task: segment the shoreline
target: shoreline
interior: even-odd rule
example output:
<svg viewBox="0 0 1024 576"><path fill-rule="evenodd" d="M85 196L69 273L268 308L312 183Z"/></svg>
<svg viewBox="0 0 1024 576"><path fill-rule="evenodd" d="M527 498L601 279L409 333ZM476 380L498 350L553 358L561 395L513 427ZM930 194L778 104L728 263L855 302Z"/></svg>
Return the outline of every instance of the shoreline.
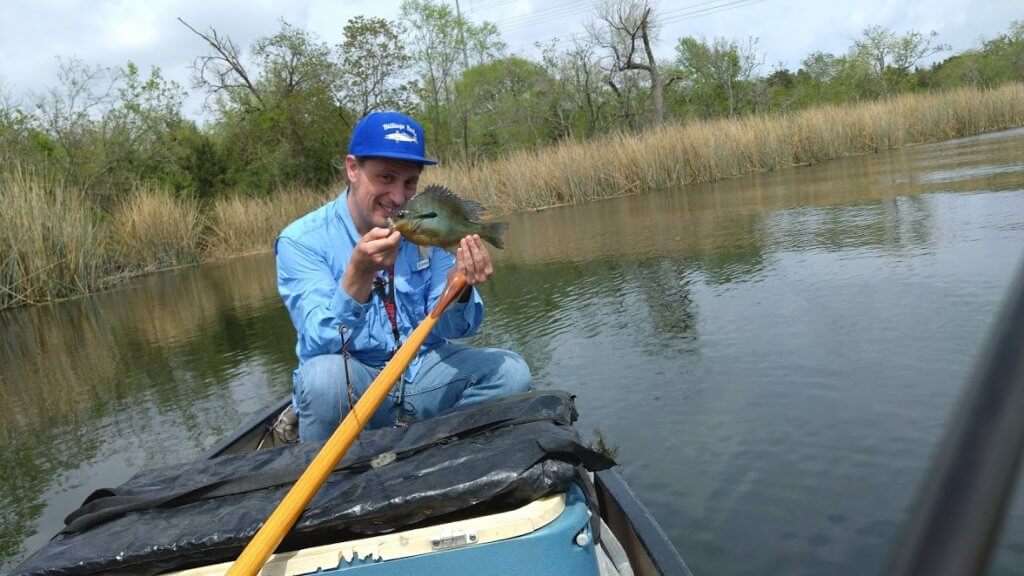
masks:
<svg viewBox="0 0 1024 576"><path fill-rule="evenodd" d="M546 210L743 176L818 164L822 162L1024 127L1024 84L1017 83L988 90L960 89L942 93L910 94L884 101L809 109L790 114L710 120L668 125L637 134L612 134L586 141L568 141L548 148L516 151L505 157L471 166L432 167L420 184L442 183L485 206L490 216ZM291 221L335 196L336 190L289 189L270 197L225 197L203 206L193 200L175 198L166 191L143 187L105 218L95 218L96 208L87 204L78 191L68 190L41 177L16 173L5 177L3 201L14 206L0 206L0 245L12 255L0 263L0 310L64 301L103 291L150 274L271 251L273 238Z"/></svg>

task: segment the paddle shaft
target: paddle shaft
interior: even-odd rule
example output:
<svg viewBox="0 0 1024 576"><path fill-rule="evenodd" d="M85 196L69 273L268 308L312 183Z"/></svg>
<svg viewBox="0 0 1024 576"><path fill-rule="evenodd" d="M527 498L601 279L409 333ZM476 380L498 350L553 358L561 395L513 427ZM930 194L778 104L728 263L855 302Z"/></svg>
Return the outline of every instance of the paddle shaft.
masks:
<svg viewBox="0 0 1024 576"><path fill-rule="evenodd" d="M410 335L344 419L271 515L259 530L227 572L227 576L255 576L292 527L354 441L366 423L380 406L409 364L445 309L460 295L467 285L466 277L458 273L453 276L441 297L431 312Z"/></svg>

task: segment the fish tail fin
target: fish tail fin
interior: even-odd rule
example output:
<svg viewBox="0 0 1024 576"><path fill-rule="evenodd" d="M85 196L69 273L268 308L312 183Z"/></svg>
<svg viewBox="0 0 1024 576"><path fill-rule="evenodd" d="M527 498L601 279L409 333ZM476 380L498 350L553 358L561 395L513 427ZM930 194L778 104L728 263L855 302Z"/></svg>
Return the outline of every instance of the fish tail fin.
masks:
<svg viewBox="0 0 1024 576"><path fill-rule="evenodd" d="M502 249L504 248L502 236L509 226L509 222L498 221L492 222L484 223L480 236L485 240L497 248Z"/></svg>

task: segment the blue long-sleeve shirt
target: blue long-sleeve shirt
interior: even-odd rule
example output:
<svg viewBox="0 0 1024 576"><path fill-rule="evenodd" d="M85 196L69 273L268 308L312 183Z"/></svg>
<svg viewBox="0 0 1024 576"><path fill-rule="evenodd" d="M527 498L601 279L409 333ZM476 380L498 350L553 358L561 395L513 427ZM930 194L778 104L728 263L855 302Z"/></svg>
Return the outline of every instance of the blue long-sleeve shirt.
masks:
<svg viewBox="0 0 1024 576"><path fill-rule="evenodd" d="M372 290L370 301L364 304L352 299L340 284L352 252L361 237L355 228L348 210L348 192L346 188L335 200L289 224L275 242L278 288L298 335L296 349L300 366L314 356L339 352L342 347L341 327L345 326L345 338L352 338L347 348L357 360L372 366L384 366L396 348L394 334L381 296L377 290ZM403 342L433 308L443 291L455 257L440 248L424 249L402 238L395 266L395 296L397 325ZM483 319L483 303L474 289L471 300L465 303L454 302L438 321L405 374L407 380L413 380L420 366L422 354L446 342L450 338L462 338L474 335Z"/></svg>

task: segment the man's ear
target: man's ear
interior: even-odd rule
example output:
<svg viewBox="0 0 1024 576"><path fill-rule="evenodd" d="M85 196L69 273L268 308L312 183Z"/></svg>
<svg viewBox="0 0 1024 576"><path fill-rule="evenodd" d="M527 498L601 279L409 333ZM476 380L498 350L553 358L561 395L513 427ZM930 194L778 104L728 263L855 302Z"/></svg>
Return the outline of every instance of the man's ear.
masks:
<svg viewBox="0 0 1024 576"><path fill-rule="evenodd" d="M347 155L345 159L345 164L347 180L350 183L355 179L357 172L360 168L357 159L352 155Z"/></svg>

